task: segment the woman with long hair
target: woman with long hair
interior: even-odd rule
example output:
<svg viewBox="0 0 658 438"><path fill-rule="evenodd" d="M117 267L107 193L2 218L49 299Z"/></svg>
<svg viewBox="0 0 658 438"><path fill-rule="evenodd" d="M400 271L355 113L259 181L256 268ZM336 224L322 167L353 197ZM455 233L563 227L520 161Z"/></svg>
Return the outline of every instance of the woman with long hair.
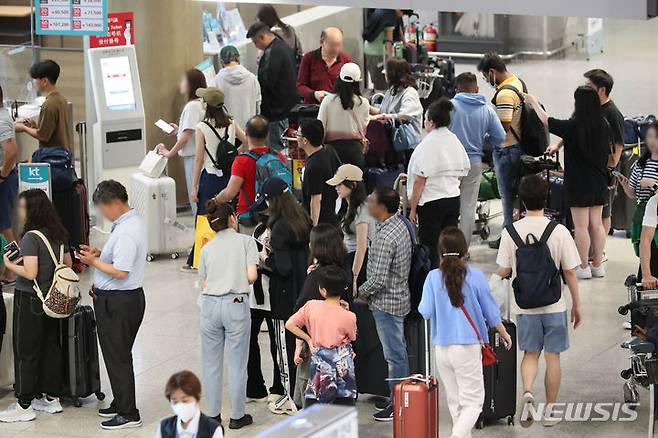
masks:
<svg viewBox="0 0 658 438"><path fill-rule="evenodd" d="M425 319L431 321L432 342L435 347L437 370L445 388L447 401L452 419L452 431L449 435L455 438L471 437L471 431L481 412L485 394L483 377L481 343L489 343L487 326L495 327L507 349L511 349L512 341L502 322L499 309L490 291L486 276L479 270L468 266L465 259L468 253L468 246L462 232L456 227L445 228L439 239L438 248L441 258L439 269L432 270L426 279L418 310Z"/></svg>
<svg viewBox="0 0 658 438"><path fill-rule="evenodd" d="M271 31L285 42L294 53L298 65L304 54L300 41L293 27L282 21L274 7L268 3L260 6L257 12L256 17L257 20L266 24L269 26Z"/></svg>
<svg viewBox="0 0 658 438"><path fill-rule="evenodd" d="M19 422L35 420L35 411L53 414L63 411L58 398L62 391L63 356L60 346L60 321L45 314L41 308L43 299L52 285L56 265L51 255L51 251L58 257L63 253L63 262L71 267L71 258L69 252L65 246L68 241L68 234L47 195L42 190L31 189L20 193L18 203L18 216L25 223L20 244L20 260L12 262L5 254L4 261L5 267L17 275L14 296L13 344L15 359L15 392L18 400L6 410L0 413L0 422ZM36 286L43 296L37 297Z"/></svg>
<svg viewBox="0 0 658 438"><path fill-rule="evenodd" d="M351 270L353 279L352 290L356 296L359 286L366 281L366 270L367 252L370 242L374 237L376 229L376 221L369 213L366 203L367 195L362 170L353 165L344 164L337 171L335 176L326 183L335 187L339 198L345 201L346 205L342 209L340 213L340 226L344 236L344 242L347 252L347 260L348 266Z"/></svg>
<svg viewBox="0 0 658 438"><path fill-rule="evenodd" d="M361 96L360 86L361 78L361 71L358 65L353 63L346 63L342 68L334 86L334 93L326 96L321 103L318 115L318 120L322 121L325 131L325 142L333 147L343 164L352 164L363 169L365 165L364 161L366 141L366 133L369 120L370 107L367 99Z"/></svg>
<svg viewBox="0 0 658 438"><path fill-rule="evenodd" d="M423 109L417 89L417 85L416 80L411 71L409 63L403 59L392 58L387 61L385 67L385 75L388 87L383 100L379 108L371 108L371 113L375 115L374 119L382 119L410 123L419 139L421 137L422 129Z"/></svg>
<svg viewBox="0 0 658 438"><path fill-rule="evenodd" d="M605 276L605 269L603 265L606 234L602 220L602 210L607 201L609 181L608 159L612 138L610 125L603 115L598 94L590 86L579 86L574 93L574 111L571 119L563 120L550 117L538 102L537 98L531 95L525 95L526 102L530 104L551 133L563 139L565 152L565 166L564 181L575 229L575 239L581 258L581 265L577 269L578 278L583 279L600 278ZM553 145L548 148L547 153L553 155L559 150L559 146ZM590 247L593 253L593 262L589 263Z"/></svg>
<svg viewBox="0 0 658 438"><path fill-rule="evenodd" d="M205 112L203 120L196 125L194 166L192 179L191 198L197 205L197 215L205 215L205 207L207 202L221 192L227 185L230 178L230 164L225 166L219 161L226 157L217 156L221 141L225 140L232 145L236 145L236 139L240 140L242 144L239 150L241 152L245 150L248 143L244 132L228 112L224 104L224 93L218 88L210 87L195 90L195 94L200 98ZM191 249L186 264L180 269L184 272L195 272L192 268L194 249Z"/></svg>
<svg viewBox="0 0 658 438"><path fill-rule="evenodd" d="M626 195L637 202L632 222L631 231L631 239L636 253L639 257L639 249L640 237L642 229L642 223L648 200L655 195L658 182L658 122L652 122L648 127L646 133L646 147L640 158L632 167L630 179L618 173L617 177Z"/></svg>
<svg viewBox="0 0 658 438"><path fill-rule="evenodd" d="M267 180L262 186L254 209L259 210L267 209L268 223L270 230L270 242L271 250L265 263L272 272L270 279L270 301L271 313L278 336L277 343L280 349L285 343L287 354L282 372L290 380L284 383L284 387L287 392L282 398L290 398L294 394L296 369L294 361L295 336L283 329L286 320L293 314L296 301L302 288L306 276L309 256L309 235L311 228L310 216L298 202L285 182L278 178L274 177ZM280 414L289 411L291 399L287 402L270 404L270 411ZM285 336L281 335L285 331Z"/></svg>
<svg viewBox="0 0 658 438"><path fill-rule="evenodd" d="M196 69L189 69L182 75L179 85L179 93L187 100L181 113L179 124L171 124L174 129L169 135L176 136L176 142L171 149L167 149L161 142L158 146L159 153L168 158L172 158L177 154L182 157L190 205L194 216L196 216L197 208L196 202L192 198L192 191L196 148L195 141L195 134L197 125L204 119L204 110L201 101L196 95L196 90L200 88L206 88L206 80L204 74Z"/></svg>

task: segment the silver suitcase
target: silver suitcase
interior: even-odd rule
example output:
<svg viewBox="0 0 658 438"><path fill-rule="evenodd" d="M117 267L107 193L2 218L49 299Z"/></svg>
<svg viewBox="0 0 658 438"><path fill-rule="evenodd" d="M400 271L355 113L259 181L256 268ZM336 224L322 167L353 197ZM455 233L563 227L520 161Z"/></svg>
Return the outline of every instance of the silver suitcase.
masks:
<svg viewBox="0 0 658 438"><path fill-rule="evenodd" d="M136 172L131 178L130 201L132 206L146 223L148 247L147 254L147 260L152 261L155 255L168 254L173 260L179 257L177 242L176 221L177 217L176 206L176 189L175 182L172 178L165 176L158 178L152 178Z"/></svg>

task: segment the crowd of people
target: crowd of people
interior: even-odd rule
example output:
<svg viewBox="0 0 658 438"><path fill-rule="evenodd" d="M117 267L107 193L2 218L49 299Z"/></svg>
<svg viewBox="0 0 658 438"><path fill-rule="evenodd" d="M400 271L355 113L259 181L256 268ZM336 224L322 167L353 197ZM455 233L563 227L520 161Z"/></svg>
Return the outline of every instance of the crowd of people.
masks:
<svg viewBox="0 0 658 438"><path fill-rule="evenodd" d="M392 421L395 381L409 376L409 355L404 324L413 312L431 321L431 338L436 350L436 369L445 389L453 425L451 437L469 437L485 399L481 343L488 343L488 327L496 329L506 348L514 347L484 273L468 264L484 155L491 146L504 215L503 233L491 246L498 249L496 279L524 276L517 253L531 241L547 246L552 273L560 271L571 296L570 305L563 294L561 280L534 295L554 295L540 306L515 305L523 391L519 406L535 405L534 387L542 352L546 362L545 393L549 404L559 399L561 354L569 348L569 326L581 324L578 280L605 277L605 238L610 216L610 204L618 178L625 193L638 201L633 240L639 255L645 285L658 286L658 250L654 237L658 223L658 123L648 127L646 151L628 179L615 172L623 142L623 117L610 98L613 77L601 69L585 72L583 84L575 90L573 116L564 120L550 117L536 98L495 52L484 55L477 67L485 82L497 89L491 107L479 92L477 75L467 71L456 77L456 97L436 100L424 111L408 61L389 56L382 71L377 65L397 37L402 10L376 10L364 31L369 79L384 95L381 105L373 106L361 94L364 75L343 47L343 31L333 27L322 31L319 48L303 54L294 29L282 21L270 5L262 6L247 35L262 52L256 75L240 65L239 50L226 45L219 55L222 67L212 88L197 69L184 72L178 89L187 101L172 134L174 146L158 145L163 156L182 156L192 214L205 217L216 236L202 248L197 261L192 250L182 271L197 274L200 286L201 380L187 370L170 377L165 392L175 415L162 421L157 437L181 436L183 431L205 437L222 437L223 373L227 368L231 430L253 424L247 402L266 402L274 414L289 414L316 403L355 404L360 382L354 366L360 355L352 346L359 336L353 304L369 307L386 363L390 395L373 416L376 421ZM62 96L55 88L60 68L51 60L33 65L30 75L46 99L37 124L16 122L0 107L0 232L8 243L17 239L11 232L15 206L24 226L20 236L21 262L3 258L3 281L15 282L13 323L17 402L0 414L0 422L33 421L36 412L61 413L62 352L53 336L56 319L30 309L40 301L34 289L48 291L56 269L49 252L70 246L69 232L56 202L37 189L17 194L15 132L25 132L39 140L41 148L71 148ZM114 399L108 407L98 410L104 430L140 426L131 351L145 312L146 225L130 207L126 189L117 181L103 181L94 188L93 203L114 226L102 250L84 244L62 252L64 265L78 261L94 269L92 294L100 343ZM545 217L549 182L537 175L522 176L522 112L531 107L548 131L561 139L547 148L549 156L565 150L564 184L574 231ZM368 123L374 120L405 121L420 139L406 162L406 193L382 186L368 194L364 181ZM296 196L282 141L293 107L302 101L319 105L317 118L301 119L294 139L306 156L301 192ZM413 307L409 279L414 249L414 226L420 242L428 248L432 270L425 281L419 305ZM268 330L273 377L267 388L257 336L264 321ZM561 421L548 410L542 423L552 427ZM201 381L205 392L206 414L200 412ZM408 218L400 213L401 204L408 208Z"/></svg>

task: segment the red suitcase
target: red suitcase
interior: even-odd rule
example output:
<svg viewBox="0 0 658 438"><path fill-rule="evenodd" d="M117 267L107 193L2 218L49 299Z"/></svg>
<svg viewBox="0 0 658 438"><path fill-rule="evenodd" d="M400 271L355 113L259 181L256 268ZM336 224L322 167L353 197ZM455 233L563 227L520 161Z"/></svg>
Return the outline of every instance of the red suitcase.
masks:
<svg viewBox="0 0 658 438"><path fill-rule="evenodd" d="M425 348L426 376L420 375L415 375L405 379L396 385L394 389L393 412L393 418L394 438L439 438L438 412L439 388L437 379L430 374L430 366L429 336L430 336L429 324L425 320Z"/></svg>

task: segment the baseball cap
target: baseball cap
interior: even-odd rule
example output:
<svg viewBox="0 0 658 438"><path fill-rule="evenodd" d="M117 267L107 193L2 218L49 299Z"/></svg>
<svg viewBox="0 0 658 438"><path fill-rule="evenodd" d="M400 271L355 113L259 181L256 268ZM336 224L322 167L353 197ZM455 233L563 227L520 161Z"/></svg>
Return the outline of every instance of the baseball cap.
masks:
<svg viewBox="0 0 658 438"><path fill-rule="evenodd" d="M336 186L346 181L352 181L356 182L363 181L363 174L362 170L358 167L354 165L350 164L344 164L338 168L334 177L326 181L327 185Z"/></svg>
<svg viewBox="0 0 658 438"><path fill-rule="evenodd" d="M347 63L342 66L339 75L340 79L344 82L351 83L360 82L362 78L361 69L357 64L353 63Z"/></svg>
<svg viewBox="0 0 658 438"><path fill-rule="evenodd" d="M267 207L267 201L271 200L290 190L287 183L281 179L276 177L273 177L266 180L261 188L251 209L253 211L259 212L265 210Z"/></svg>
<svg viewBox="0 0 658 438"><path fill-rule="evenodd" d="M239 60L240 54L238 50L235 46L231 45L227 45L222 48L219 55L220 59L222 63L227 64L233 60Z"/></svg>
<svg viewBox="0 0 658 438"><path fill-rule="evenodd" d="M206 88L198 88L196 91L196 96L202 98L209 106L216 107L221 107L224 103L224 94L222 90L218 88L212 87Z"/></svg>

